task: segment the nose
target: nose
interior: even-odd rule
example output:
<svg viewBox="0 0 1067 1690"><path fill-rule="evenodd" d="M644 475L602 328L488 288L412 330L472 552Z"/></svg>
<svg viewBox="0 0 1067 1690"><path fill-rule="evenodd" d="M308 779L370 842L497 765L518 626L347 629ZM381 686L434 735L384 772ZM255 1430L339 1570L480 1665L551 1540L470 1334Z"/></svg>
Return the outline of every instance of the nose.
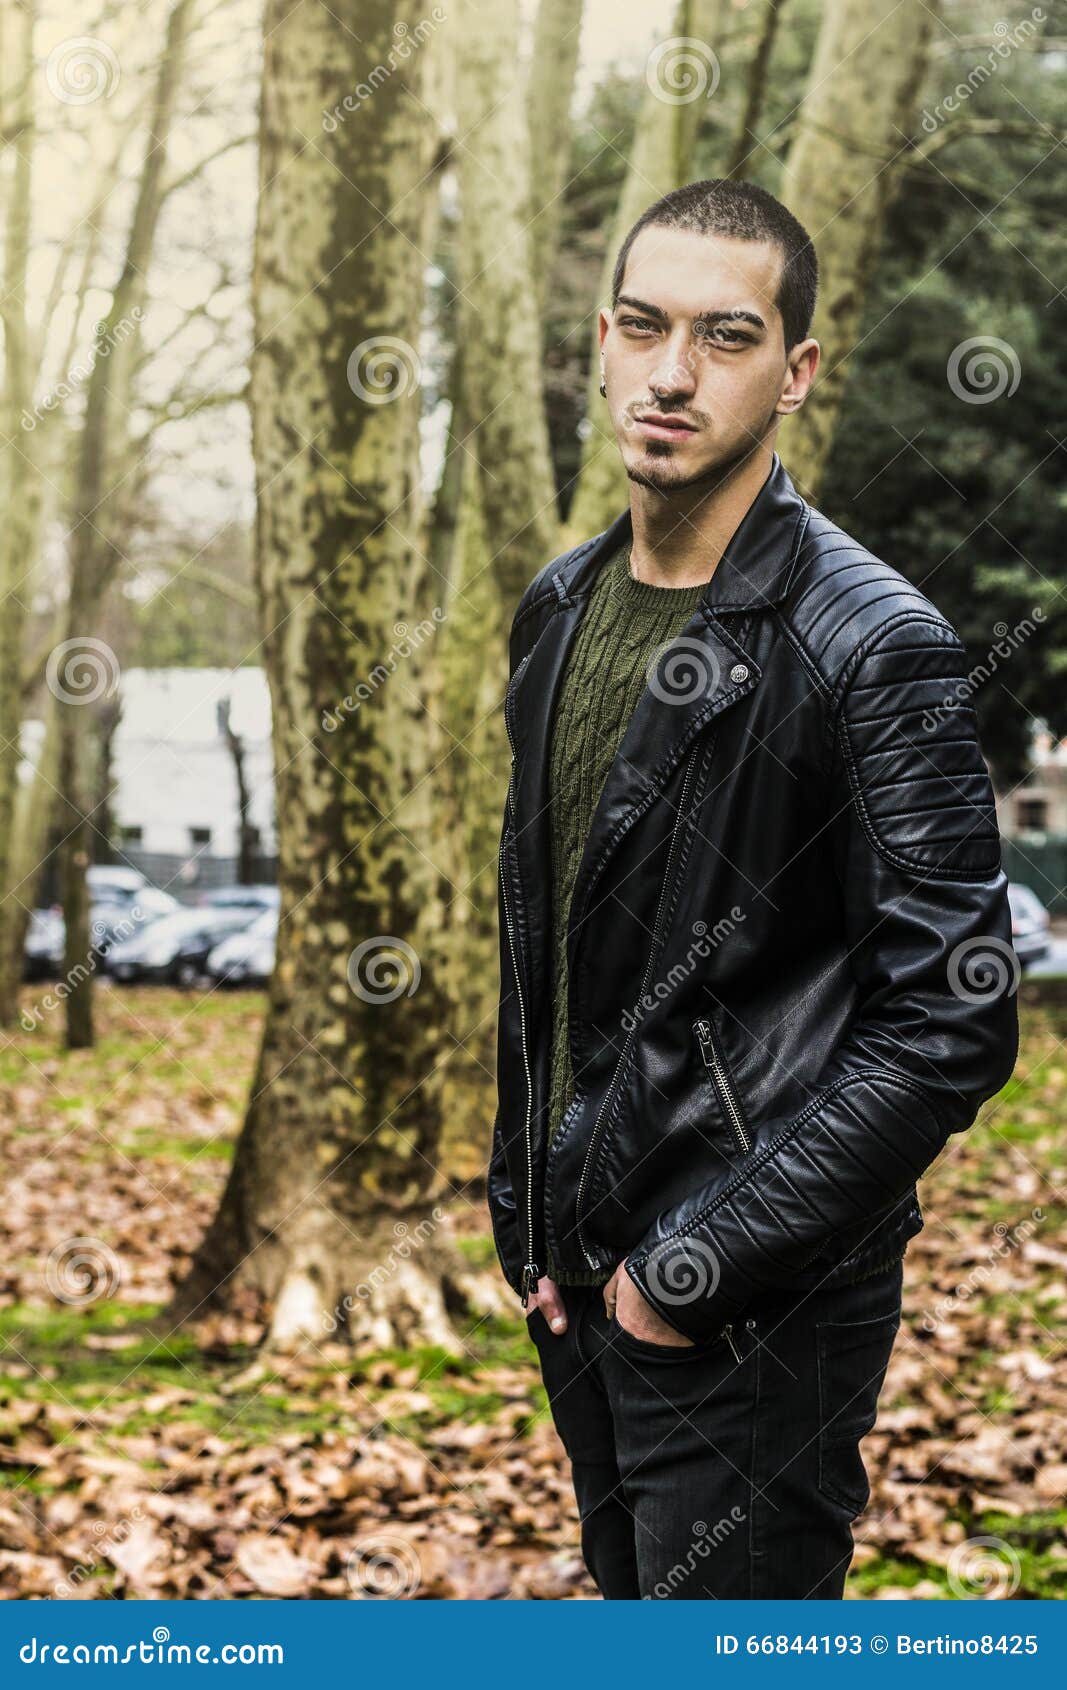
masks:
<svg viewBox="0 0 1067 1690"><path fill-rule="evenodd" d="M657 367L650 384L651 390L657 400L665 401L674 398L690 399L696 390L696 378L693 366L694 361L685 341L680 338L669 343L664 350L664 361Z"/></svg>

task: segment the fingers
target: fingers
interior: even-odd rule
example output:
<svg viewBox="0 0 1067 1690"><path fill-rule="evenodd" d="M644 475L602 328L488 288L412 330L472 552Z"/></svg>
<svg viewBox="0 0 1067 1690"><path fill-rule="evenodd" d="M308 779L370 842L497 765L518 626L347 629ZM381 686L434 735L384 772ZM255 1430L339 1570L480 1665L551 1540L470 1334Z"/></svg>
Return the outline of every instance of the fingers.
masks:
<svg viewBox="0 0 1067 1690"><path fill-rule="evenodd" d="M545 1276L539 1282L537 1292L537 1305L541 1311L551 1331L559 1336L567 1330L567 1315L559 1289L553 1280Z"/></svg>
<svg viewBox="0 0 1067 1690"><path fill-rule="evenodd" d="M603 1288L603 1298L606 1315L610 1319L614 1316L618 1293L618 1281L621 1268L621 1263Z"/></svg>

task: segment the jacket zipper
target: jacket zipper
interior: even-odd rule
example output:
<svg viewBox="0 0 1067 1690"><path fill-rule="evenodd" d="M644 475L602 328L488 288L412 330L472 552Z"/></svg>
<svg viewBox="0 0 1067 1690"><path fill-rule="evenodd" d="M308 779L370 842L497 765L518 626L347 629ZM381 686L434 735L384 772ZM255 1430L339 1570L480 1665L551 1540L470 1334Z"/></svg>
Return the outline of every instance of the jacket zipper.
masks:
<svg viewBox="0 0 1067 1690"><path fill-rule="evenodd" d="M518 954L508 892L505 858L506 830L499 851L500 880L509 947L519 1008L521 1045L526 1085L525 1139L527 1158L527 1259L522 1268L520 1294L523 1309L527 1308L531 1290L536 1288L543 1271L534 1259L532 1112L532 1078L528 1045L526 1016L521 984ZM511 815L513 835L515 824L513 801L515 752L508 707L511 695L511 689L529 658L529 653L520 664L506 694L504 712L505 724L512 753L512 766L504 812Z"/></svg>
<svg viewBox="0 0 1067 1690"><path fill-rule="evenodd" d="M598 1144L601 1127L616 1090L636 1035L636 1024L628 1036L610 1085L603 1101L591 1134L575 1198L575 1214L579 1244L590 1268L596 1270L600 1265L588 1248L584 1238L580 1214L583 1194ZM637 1000L639 1005L646 994L657 953L664 908L672 882L676 845L695 762L692 756L685 773L654 925L644 976Z"/></svg>
<svg viewBox="0 0 1067 1690"><path fill-rule="evenodd" d="M750 1151L751 1145L741 1107L733 1088L710 1021L705 1019L696 1022L695 1029L703 1060L710 1074L722 1107L740 1150L744 1155Z"/></svg>

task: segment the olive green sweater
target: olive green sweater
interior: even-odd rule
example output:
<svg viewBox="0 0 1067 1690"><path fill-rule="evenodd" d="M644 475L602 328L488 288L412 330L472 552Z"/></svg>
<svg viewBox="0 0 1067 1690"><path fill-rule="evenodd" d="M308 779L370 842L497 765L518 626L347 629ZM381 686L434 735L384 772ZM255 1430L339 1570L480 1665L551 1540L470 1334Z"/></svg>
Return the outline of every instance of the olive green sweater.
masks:
<svg viewBox="0 0 1067 1690"><path fill-rule="evenodd" d="M575 1091L569 1049L566 936L571 895L598 798L634 710L647 684L647 671L657 651L678 634L696 610L707 584L669 588L639 581L631 574L629 544L605 561L595 579L563 675L553 725L549 769L553 950L553 1032L548 1134L555 1132ZM550 1276L571 1283L597 1283L610 1277L610 1272L562 1275L548 1262Z"/></svg>

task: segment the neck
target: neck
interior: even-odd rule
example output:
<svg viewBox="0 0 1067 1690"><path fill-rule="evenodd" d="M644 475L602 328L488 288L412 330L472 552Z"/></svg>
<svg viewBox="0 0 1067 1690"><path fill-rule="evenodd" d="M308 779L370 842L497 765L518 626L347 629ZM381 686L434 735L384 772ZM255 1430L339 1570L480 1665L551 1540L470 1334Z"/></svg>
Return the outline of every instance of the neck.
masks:
<svg viewBox="0 0 1067 1690"><path fill-rule="evenodd" d="M661 491L630 482L630 503L633 534L630 568L636 577L651 584L679 587L708 582L738 527L763 486L771 470L774 447L763 442L755 450L725 467L720 477L672 490Z"/></svg>

